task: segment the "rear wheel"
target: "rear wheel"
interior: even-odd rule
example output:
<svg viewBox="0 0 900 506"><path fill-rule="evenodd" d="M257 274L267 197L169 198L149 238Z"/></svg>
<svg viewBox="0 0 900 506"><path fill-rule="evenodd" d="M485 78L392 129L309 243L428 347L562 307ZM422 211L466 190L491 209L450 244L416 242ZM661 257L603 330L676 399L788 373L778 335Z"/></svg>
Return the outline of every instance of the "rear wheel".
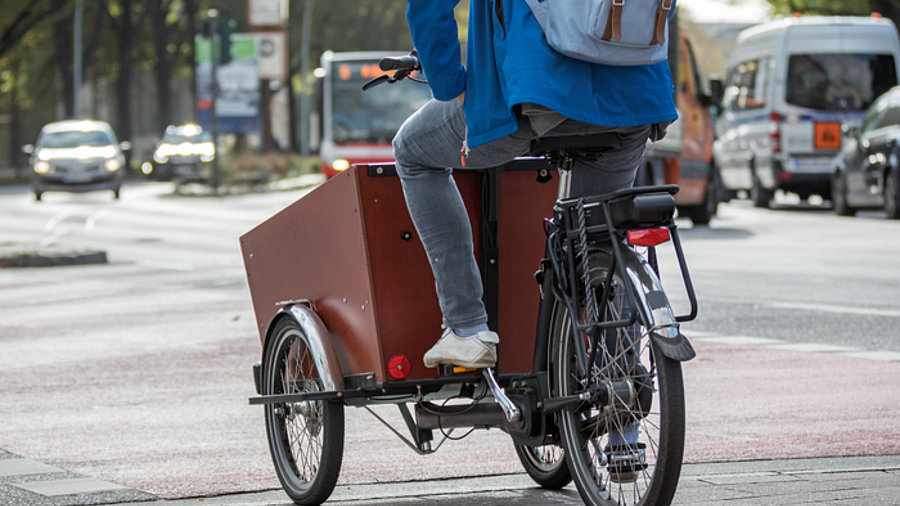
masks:
<svg viewBox="0 0 900 506"><path fill-rule="evenodd" d="M752 186L750 192L750 197L755 207L762 208L768 208L774 195L774 191L764 188L755 170L753 170L752 177Z"/></svg>
<svg viewBox="0 0 900 506"><path fill-rule="evenodd" d="M720 200L720 185L715 167L710 167L710 177L707 184L704 200L702 204L685 208L685 215L690 218L693 224L698 225L707 225L716 214Z"/></svg>
<svg viewBox="0 0 900 506"><path fill-rule="evenodd" d="M326 500L334 488L341 466L344 436L343 403L331 400L304 400L265 405L266 426L270 451L277 474L285 492L296 504L315 505ZM273 395L323 391L322 371L318 370L306 336L296 322L286 318L277 323L264 354L263 395Z"/></svg>
<svg viewBox="0 0 900 506"><path fill-rule="evenodd" d="M594 401L560 412L558 422L571 474L584 503L594 505L668 505L673 498L680 474L684 441L684 394L680 363L657 353L639 323L623 328L608 329L598 340L597 358L587 374L580 373L576 364L576 342L581 341L590 354L590 341L583 333L573 333L569 312L558 301L552 320L551 339L554 344L553 358L557 367L553 375L555 392L562 396L591 392L594 400L607 396L608 402ZM631 312L623 288L623 281L616 274L611 298L605 303L606 319L620 319ZM598 269L596 279L605 279L604 269Z"/></svg>
<svg viewBox="0 0 900 506"><path fill-rule="evenodd" d="M559 489L565 487L572 479L566 462L564 450L560 446L550 444L541 446L533 446L515 445L516 452L527 474L540 486L547 489Z"/></svg>
<svg viewBox="0 0 900 506"><path fill-rule="evenodd" d="M888 219L900 219L900 184L898 172L894 170L889 170L886 175L884 187L884 208Z"/></svg>

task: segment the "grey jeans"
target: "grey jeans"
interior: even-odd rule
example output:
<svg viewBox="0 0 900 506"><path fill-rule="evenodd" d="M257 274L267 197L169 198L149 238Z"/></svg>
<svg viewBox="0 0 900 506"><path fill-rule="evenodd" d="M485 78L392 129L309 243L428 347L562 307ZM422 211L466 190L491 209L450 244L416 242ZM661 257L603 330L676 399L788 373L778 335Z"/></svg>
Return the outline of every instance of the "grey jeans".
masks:
<svg viewBox="0 0 900 506"><path fill-rule="evenodd" d="M471 226L463 201L452 177L453 170L486 168L501 165L528 152L530 144L536 137L526 118L521 119L516 133L470 150L463 168L461 156L466 132L463 104L457 101L445 102L432 100L406 120L393 140L394 154L408 209L431 265L444 324L450 328L471 327L488 321L482 298L482 282L475 258ZM581 162L573 169L568 195L572 197L606 193L632 185L653 126L618 128L603 127L567 119L545 136L590 134L617 130L621 139L620 149L605 153L597 162Z"/></svg>

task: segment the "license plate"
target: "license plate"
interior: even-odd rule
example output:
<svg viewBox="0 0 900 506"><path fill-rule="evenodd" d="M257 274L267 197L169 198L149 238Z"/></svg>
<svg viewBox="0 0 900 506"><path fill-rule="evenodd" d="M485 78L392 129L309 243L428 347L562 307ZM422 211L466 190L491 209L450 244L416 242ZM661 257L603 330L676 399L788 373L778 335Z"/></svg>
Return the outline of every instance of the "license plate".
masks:
<svg viewBox="0 0 900 506"><path fill-rule="evenodd" d="M69 174L64 177L63 181L67 183L82 183L87 182L91 180L91 176L88 174L75 173L73 174Z"/></svg>
<svg viewBox="0 0 900 506"><path fill-rule="evenodd" d="M800 156L802 157L792 157L792 168L798 172L829 172L833 161L831 157Z"/></svg>

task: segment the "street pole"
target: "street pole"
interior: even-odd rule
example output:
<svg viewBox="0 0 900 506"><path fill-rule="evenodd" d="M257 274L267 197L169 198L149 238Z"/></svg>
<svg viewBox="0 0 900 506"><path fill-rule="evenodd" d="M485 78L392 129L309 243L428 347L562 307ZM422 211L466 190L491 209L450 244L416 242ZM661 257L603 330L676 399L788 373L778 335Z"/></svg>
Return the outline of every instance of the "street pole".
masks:
<svg viewBox="0 0 900 506"><path fill-rule="evenodd" d="M220 175L219 159L220 153L218 139L218 123L216 103L219 89L217 72L218 68L218 61L219 56L216 52L216 48L220 48L218 29L218 11L211 8L208 12L210 35L210 50L211 72L210 86L211 106L211 113L210 128L214 146L215 154L212 161L212 170L211 185L215 195L219 195Z"/></svg>
<svg viewBox="0 0 900 506"><path fill-rule="evenodd" d="M75 118L80 118L80 88L82 80L82 36L83 14L83 0L76 0L74 17L73 66L73 114Z"/></svg>
<svg viewBox="0 0 900 506"><path fill-rule="evenodd" d="M310 106L310 95L307 86L309 74L309 68L310 64L309 59L310 41L311 21L314 3L314 0L306 0L305 5L302 24L301 41L301 79L303 83L303 91L300 98L300 113L301 121L300 130L301 144L301 156L309 156L310 152L309 146L310 142L309 128Z"/></svg>

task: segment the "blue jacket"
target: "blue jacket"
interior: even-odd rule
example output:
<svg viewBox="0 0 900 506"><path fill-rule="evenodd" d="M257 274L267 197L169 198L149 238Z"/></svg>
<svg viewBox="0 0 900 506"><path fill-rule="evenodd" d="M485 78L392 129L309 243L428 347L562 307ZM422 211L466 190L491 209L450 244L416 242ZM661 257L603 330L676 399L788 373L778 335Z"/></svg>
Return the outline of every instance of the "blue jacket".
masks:
<svg viewBox="0 0 900 506"><path fill-rule="evenodd" d="M470 0L467 54L467 67L462 66L454 8L459 0L408 0L407 15L414 43L434 96L437 100L451 100L466 91L465 106L469 148L481 145L513 133L518 128L513 106L523 103L534 103L547 107L575 120L605 126L637 126L676 119L673 85L667 61L653 65L623 67L594 64L565 57L550 48L545 41L542 30L524 0ZM494 1L503 1L504 28L495 13Z"/></svg>

